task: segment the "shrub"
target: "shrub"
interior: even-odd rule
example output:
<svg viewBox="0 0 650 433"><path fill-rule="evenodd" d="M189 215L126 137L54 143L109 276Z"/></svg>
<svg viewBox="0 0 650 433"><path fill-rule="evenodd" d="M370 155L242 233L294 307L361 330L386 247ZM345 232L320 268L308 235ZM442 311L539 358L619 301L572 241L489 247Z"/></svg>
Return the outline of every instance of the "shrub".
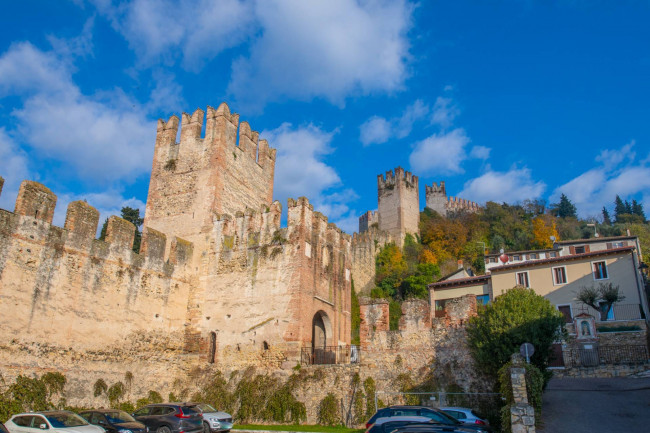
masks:
<svg viewBox="0 0 650 433"><path fill-rule="evenodd" d="M318 413L318 421L320 425L329 426L336 426L341 425L341 419L337 399L334 394L328 393L325 398L324 397L319 406Z"/></svg>
<svg viewBox="0 0 650 433"><path fill-rule="evenodd" d="M500 368L509 361L511 355L519 350L520 345L525 342L532 343L535 348L535 352L531 359L532 363L545 373L548 366L552 343L562 336L562 329L564 322L562 314L547 300L530 289L520 288L515 288L496 298L494 302L485 308L478 311L478 315L470 319L467 329L469 349L479 368L492 377L496 377Z"/></svg>

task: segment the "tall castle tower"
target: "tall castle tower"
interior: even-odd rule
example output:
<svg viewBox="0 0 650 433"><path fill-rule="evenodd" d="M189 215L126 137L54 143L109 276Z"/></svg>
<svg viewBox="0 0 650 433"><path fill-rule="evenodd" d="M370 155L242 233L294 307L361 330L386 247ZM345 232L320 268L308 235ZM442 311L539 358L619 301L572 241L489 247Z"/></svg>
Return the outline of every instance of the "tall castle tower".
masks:
<svg viewBox="0 0 650 433"><path fill-rule="evenodd" d="M437 212L439 214L446 217L447 209L446 210L447 203L447 198L445 186L445 181L441 181L439 186L434 182L431 186L425 185L426 207Z"/></svg>
<svg viewBox="0 0 650 433"><path fill-rule="evenodd" d="M404 171L400 166L393 171L388 171L385 175L378 175L378 221L379 229L388 232L396 243L401 246L407 233L418 234L420 217L418 177Z"/></svg>
<svg viewBox="0 0 650 433"><path fill-rule="evenodd" d="M267 140L258 140L259 134L251 129L247 122L239 123L239 114L231 113L227 104L223 103L216 109L208 107L204 138L201 138L205 112L199 108L191 115L182 113L180 143L176 142L180 119L174 115L166 122L159 120L144 224L159 231L189 240L200 246L204 237L199 235L212 229L214 215L225 213L233 215L246 209L257 211L270 208L272 200L276 150L269 147Z"/></svg>

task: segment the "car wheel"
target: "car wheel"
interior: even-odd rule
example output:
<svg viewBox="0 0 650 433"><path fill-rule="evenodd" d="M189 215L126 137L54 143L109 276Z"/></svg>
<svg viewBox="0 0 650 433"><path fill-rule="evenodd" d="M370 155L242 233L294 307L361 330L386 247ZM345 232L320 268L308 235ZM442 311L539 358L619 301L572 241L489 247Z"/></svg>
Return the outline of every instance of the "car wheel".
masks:
<svg viewBox="0 0 650 433"><path fill-rule="evenodd" d="M169 427L165 426L160 426L156 431L156 433L171 433L171 429Z"/></svg>
<svg viewBox="0 0 650 433"><path fill-rule="evenodd" d="M210 433L210 428L208 423L207 422L203 422L203 433Z"/></svg>

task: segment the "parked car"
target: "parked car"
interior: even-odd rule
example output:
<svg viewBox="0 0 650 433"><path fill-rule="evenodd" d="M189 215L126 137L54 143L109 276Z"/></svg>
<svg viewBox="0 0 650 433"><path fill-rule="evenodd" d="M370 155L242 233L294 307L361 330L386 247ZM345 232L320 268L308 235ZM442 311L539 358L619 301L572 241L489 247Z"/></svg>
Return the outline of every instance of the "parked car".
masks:
<svg viewBox="0 0 650 433"><path fill-rule="evenodd" d="M40 432L43 430L49 430L49 433L104 433L105 431L102 427L91 425L83 418L71 412L62 410L58 411L46 411L25 413L14 415L5 423L5 427L12 433L31 433Z"/></svg>
<svg viewBox="0 0 650 433"><path fill-rule="evenodd" d="M464 424L442 411L428 407L420 406L413 406L399 405L380 409L373 415L366 425L367 428L374 423L380 418L407 417L421 417L422 421L428 420L450 426L456 426L463 425L463 427L475 431L473 432L491 433L492 431L488 425Z"/></svg>
<svg viewBox="0 0 650 433"><path fill-rule="evenodd" d="M162 433L202 433L203 425L201 414L189 406L183 404L173 403L168 403L164 404L154 404L148 405L136 411L133 416L137 421L143 423L147 427L149 432Z"/></svg>
<svg viewBox="0 0 650 433"><path fill-rule="evenodd" d="M202 403L185 403L186 405L191 407L202 415L203 421L203 433L229 432L233 428L232 416L228 413L216 410L215 408L208 404Z"/></svg>
<svg viewBox="0 0 650 433"><path fill-rule="evenodd" d="M442 432L475 433L475 430L467 429L460 423L453 425L439 423L423 417L394 417L390 418L378 418L365 433L387 433L404 432L420 433L433 432L431 433Z"/></svg>
<svg viewBox="0 0 650 433"><path fill-rule="evenodd" d="M148 428L142 423L137 421L130 415L126 412L112 409L98 409L81 412L79 415L85 419L91 424L100 426L105 429L108 433L146 433Z"/></svg>
<svg viewBox="0 0 650 433"><path fill-rule="evenodd" d="M472 409L460 407L441 407L440 409L449 415L453 417L459 421L465 424L489 425L489 422Z"/></svg>
<svg viewBox="0 0 650 433"><path fill-rule="evenodd" d="M0 433L9 433L5 426L0 421Z"/></svg>

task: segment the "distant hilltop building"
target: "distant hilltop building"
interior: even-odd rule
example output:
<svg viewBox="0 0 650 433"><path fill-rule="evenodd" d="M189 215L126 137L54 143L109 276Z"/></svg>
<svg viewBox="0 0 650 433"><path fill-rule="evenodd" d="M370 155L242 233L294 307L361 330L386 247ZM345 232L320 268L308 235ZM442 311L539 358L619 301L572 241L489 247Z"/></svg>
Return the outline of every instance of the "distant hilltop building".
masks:
<svg viewBox="0 0 650 433"><path fill-rule="evenodd" d="M425 186L426 207L437 212L440 215L445 216L452 212L456 211L477 212L481 207L477 203L457 197L446 197L445 181L441 181L439 187L437 183L435 183L430 186Z"/></svg>
<svg viewBox="0 0 650 433"><path fill-rule="evenodd" d="M420 210L419 191L419 181L418 177L400 167L377 176L378 204L378 211L368 211L359 217L359 233L354 235L352 242L352 273L355 284L355 291L367 293L374 285L375 273L375 259L381 247L387 243L394 242L397 246L402 246L407 235L419 235ZM434 182L431 186L425 186L426 198L426 206L444 217L455 211L477 212L481 208L477 203L454 197L446 197L445 182L441 181L440 186Z"/></svg>

